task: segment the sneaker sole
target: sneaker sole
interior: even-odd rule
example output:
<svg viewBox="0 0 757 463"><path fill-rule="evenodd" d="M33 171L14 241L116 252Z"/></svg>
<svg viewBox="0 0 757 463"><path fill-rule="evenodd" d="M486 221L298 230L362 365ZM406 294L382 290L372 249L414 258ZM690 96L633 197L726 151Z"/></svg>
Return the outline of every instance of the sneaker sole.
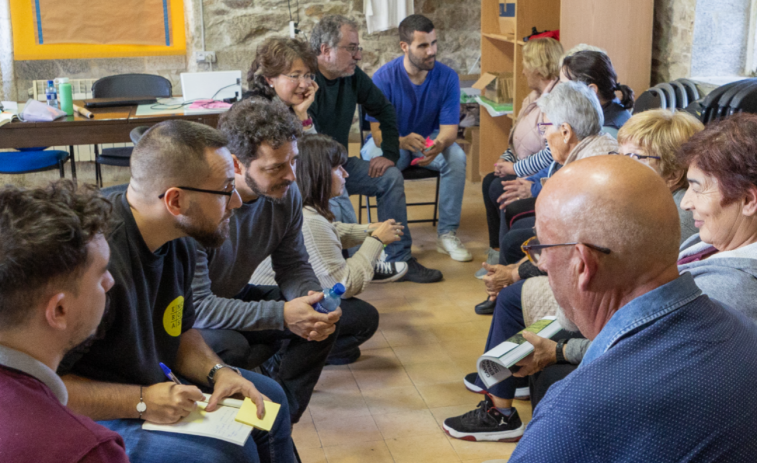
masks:
<svg viewBox="0 0 757 463"><path fill-rule="evenodd" d="M440 253L448 255L454 260L461 262L468 262L473 260L473 256L469 253L465 258L458 258L454 256L448 252L442 247L437 245L436 251Z"/></svg>
<svg viewBox="0 0 757 463"><path fill-rule="evenodd" d="M523 388L517 388L515 392L514 399L519 400L525 401L529 401L530 399L530 390L527 386Z"/></svg>
<svg viewBox="0 0 757 463"><path fill-rule="evenodd" d="M453 437L462 440L478 442L484 441L497 442L518 442L522 437L525 427L522 423L517 430L488 433L462 433L450 428L445 424L443 424L444 432Z"/></svg>
<svg viewBox="0 0 757 463"><path fill-rule="evenodd" d="M463 380L465 388L471 392L479 394L483 394L485 393L483 389L479 387L474 384L469 382L465 379Z"/></svg>
<svg viewBox="0 0 757 463"><path fill-rule="evenodd" d="M389 278L381 280L373 280L369 283L376 284L382 284L387 283L394 282L404 277L407 272L409 268L406 265L405 270Z"/></svg>

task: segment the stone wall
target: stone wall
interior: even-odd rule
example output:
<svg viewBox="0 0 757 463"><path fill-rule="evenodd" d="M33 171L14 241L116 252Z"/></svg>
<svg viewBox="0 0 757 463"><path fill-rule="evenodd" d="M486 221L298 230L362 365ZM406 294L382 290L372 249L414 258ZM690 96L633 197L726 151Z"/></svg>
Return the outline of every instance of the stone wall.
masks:
<svg viewBox="0 0 757 463"><path fill-rule="evenodd" d="M694 33L694 24L697 0L655 0L652 75L652 85L662 82L666 82L691 75L692 48Z"/></svg>
<svg viewBox="0 0 757 463"><path fill-rule="evenodd" d="M205 50L216 51L217 61L213 70L241 70L246 74L257 47L266 37L288 35L289 12L286 0L204 0ZM74 78L96 78L121 73L153 73L161 75L172 81L176 93L180 92L180 73L190 71L202 71L210 69L207 65L197 65L192 58L194 50L201 50L201 33L199 15L199 0L185 0L188 48L186 56L102 59L21 61L10 63L16 74L9 80L16 94L0 89L0 98L25 99L32 80L46 79L62 76ZM440 45L439 60L465 75L476 62L480 44L479 26L480 16L480 3L476 1L466 2L455 0L415 0L415 11L427 15L436 25ZM361 0L301 1L299 6L301 37L306 38L315 23L326 14L344 14L356 19L362 24L361 45L364 49L361 67L370 74L383 64L401 53L396 29L370 35L366 32ZM296 20L297 0L290 0ZM5 80L5 69L0 61L0 76ZM7 5L8 0L0 0L0 4ZM477 64L473 71L479 72Z"/></svg>

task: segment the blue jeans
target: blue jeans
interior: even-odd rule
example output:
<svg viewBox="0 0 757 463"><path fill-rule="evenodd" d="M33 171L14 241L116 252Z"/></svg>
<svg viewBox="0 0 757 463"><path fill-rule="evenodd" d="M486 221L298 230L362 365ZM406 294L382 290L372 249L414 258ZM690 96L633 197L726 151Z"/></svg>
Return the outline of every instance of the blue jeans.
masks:
<svg viewBox="0 0 757 463"><path fill-rule="evenodd" d="M337 218L336 220L345 223L357 223L357 218L348 196L357 194L376 197L378 209L378 220L383 222L392 218L405 226L404 233L400 240L386 247L387 261L394 262L405 262L410 259L412 241L410 230L407 226L407 212L404 185L404 180L400 171L394 167L387 169L383 176L376 178L369 177L369 162L350 156L344 166L349 175L346 181L346 188L342 196L330 200L330 208Z"/></svg>
<svg viewBox="0 0 757 463"><path fill-rule="evenodd" d="M466 157L464 152L457 143L453 143L443 151L425 168L431 170L440 172L439 221L437 230L439 235L450 232L455 232L459 228L465 184L466 166ZM381 148L377 147L372 137L366 141L361 150L362 159L369 160L375 157L383 155ZM409 167L411 162L414 158L423 157L421 152L411 152L407 150L400 150L400 158L396 166L401 171ZM430 137L434 139L439 132L434 132Z"/></svg>
<svg viewBox="0 0 757 463"><path fill-rule="evenodd" d="M189 463L193 462L266 463L293 463L294 459L289 409L286 397L280 386L273 380L246 370L241 370L244 377L252 382L259 391L276 403L282 404L271 432L266 432L255 429L243 446L212 438L164 432L142 430L142 420L127 419L104 421L98 423L121 435L125 443L127 455L132 463Z"/></svg>

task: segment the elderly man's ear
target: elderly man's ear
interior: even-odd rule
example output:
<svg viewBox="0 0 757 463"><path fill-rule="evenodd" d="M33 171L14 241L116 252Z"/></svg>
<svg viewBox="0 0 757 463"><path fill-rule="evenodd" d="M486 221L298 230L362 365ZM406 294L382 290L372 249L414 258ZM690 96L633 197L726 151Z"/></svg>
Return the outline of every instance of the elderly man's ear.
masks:
<svg viewBox="0 0 757 463"><path fill-rule="evenodd" d="M745 197L743 198L742 215L749 217L753 217L757 216L757 189L754 185L750 185L747 189Z"/></svg>
<svg viewBox="0 0 757 463"><path fill-rule="evenodd" d="M578 276L578 286L581 291L589 291L598 271L598 260L596 254L593 250L582 244L578 244L576 247L576 256L577 262L574 263L577 267L576 271Z"/></svg>

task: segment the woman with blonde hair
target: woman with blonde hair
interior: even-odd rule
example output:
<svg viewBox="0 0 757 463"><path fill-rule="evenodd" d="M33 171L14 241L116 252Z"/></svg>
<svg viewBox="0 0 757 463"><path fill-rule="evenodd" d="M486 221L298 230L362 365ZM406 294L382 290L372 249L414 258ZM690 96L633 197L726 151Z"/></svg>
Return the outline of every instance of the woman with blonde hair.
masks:
<svg viewBox="0 0 757 463"><path fill-rule="evenodd" d="M318 69L317 59L309 44L295 39L274 37L266 40L257 48L255 58L247 74L248 90L242 97L246 98L260 96L270 99L277 97L291 109L302 123L304 133L316 133L312 120L308 114L308 109L313 102L318 88L315 78L315 73Z"/></svg>

